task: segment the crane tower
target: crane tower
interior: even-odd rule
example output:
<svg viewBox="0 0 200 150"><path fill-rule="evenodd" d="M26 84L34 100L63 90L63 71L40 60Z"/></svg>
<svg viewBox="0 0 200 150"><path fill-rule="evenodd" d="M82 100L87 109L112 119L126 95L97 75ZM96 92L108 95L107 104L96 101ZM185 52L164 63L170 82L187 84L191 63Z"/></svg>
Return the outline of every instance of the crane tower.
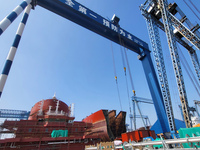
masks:
<svg viewBox="0 0 200 150"><path fill-rule="evenodd" d="M195 50L189 45L189 41L195 48L200 50L200 39L198 35L198 26L192 27L188 19L186 19L185 15L175 3L168 5L167 0L147 0L140 8L143 16L144 16L146 21L151 43L152 45L154 57L156 62L156 66L162 91L165 107L166 112L168 119L171 132L176 130L174 122L174 117L171 103L171 99L169 89L162 51L159 33L158 27L166 33L167 39L172 61L180 97L183 114L186 127L191 127L191 121L189 113L189 109L185 86L182 71L178 52L176 42L178 42L188 50L198 78L200 82L200 68L198 58ZM174 15L178 12L183 17L182 20L178 20ZM191 29L188 29L183 23L185 20L187 24L190 24Z"/></svg>

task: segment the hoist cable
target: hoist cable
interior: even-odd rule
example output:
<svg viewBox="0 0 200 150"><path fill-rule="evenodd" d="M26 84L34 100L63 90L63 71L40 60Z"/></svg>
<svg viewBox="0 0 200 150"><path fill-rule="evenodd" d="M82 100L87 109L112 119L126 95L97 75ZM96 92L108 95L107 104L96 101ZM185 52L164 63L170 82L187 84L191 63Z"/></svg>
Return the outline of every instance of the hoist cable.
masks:
<svg viewBox="0 0 200 150"><path fill-rule="evenodd" d="M115 78L116 82L117 82L117 78L116 69L115 62L113 49L112 42L111 43L111 49L112 55L113 65Z"/></svg>
<svg viewBox="0 0 200 150"><path fill-rule="evenodd" d="M121 53L123 64L125 76L126 82L127 93L128 99L129 108L130 114L132 113L131 110L130 98L129 93L128 82L126 74L126 64L124 58L127 58L123 56L125 55L125 48L123 51L122 46L124 47L124 45L121 39L119 32L118 31L118 35L120 43L120 47ZM135 97L135 93L134 91L134 95ZM130 73L130 70L129 71Z"/></svg>
<svg viewBox="0 0 200 150"><path fill-rule="evenodd" d="M121 54L123 65L125 75L126 83L127 92L128 100L130 115L131 113L131 107L130 100L129 91L127 78L126 73L126 64L124 58L124 53L122 47L122 45L123 47L122 42L119 32L118 33L118 34L120 45Z"/></svg>
<svg viewBox="0 0 200 150"><path fill-rule="evenodd" d="M128 100L130 113L131 115L131 109L130 98L129 93L128 82L126 72L126 64L124 58L124 53L122 48L121 47L121 52L123 64L125 76L126 81L126 85Z"/></svg>
<svg viewBox="0 0 200 150"><path fill-rule="evenodd" d="M121 49L121 53L122 57L123 65L125 75L126 83L127 94L129 107L130 115L132 113L131 110L130 98L129 93L128 82L126 72L126 66L124 58L124 53L121 45L120 44Z"/></svg>
<svg viewBox="0 0 200 150"><path fill-rule="evenodd" d="M194 86L194 87L196 90L199 96L200 96L200 94L198 90L196 85L195 85L194 81L191 76L186 66L185 67L185 63L182 63L182 64L185 69L185 70L187 73L191 81Z"/></svg>
<svg viewBox="0 0 200 150"><path fill-rule="evenodd" d="M119 40L120 44L120 48L122 52L123 50L122 49L122 45L124 47L124 51L127 65L129 72L131 82L132 90L132 91L134 94L135 97L135 92L133 84L132 76L130 70L128 59L125 48L125 46L120 36L119 31L118 33ZM125 75L126 73L126 69L125 65L124 56L123 55L123 60Z"/></svg>
<svg viewBox="0 0 200 150"><path fill-rule="evenodd" d="M134 94L135 97L135 90L134 86L131 72L128 59L126 51L128 50L126 49L125 48L124 43L121 44L123 44L125 56L126 62L128 69L130 79L132 90Z"/></svg>
<svg viewBox="0 0 200 150"><path fill-rule="evenodd" d="M200 12L198 8L197 8L191 0L189 0L190 2L196 10L199 14Z"/></svg>
<svg viewBox="0 0 200 150"><path fill-rule="evenodd" d="M120 95L118 83L116 82L118 94L119 101L121 110L122 112L122 107Z"/></svg>
<svg viewBox="0 0 200 150"><path fill-rule="evenodd" d="M128 69L131 82L131 84L134 95L135 97L135 90L132 77L131 73L128 59L127 55L126 50L124 50L125 52L125 56L127 64Z"/></svg>
<svg viewBox="0 0 200 150"><path fill-rule="evenodd" d="M134 87L131 73L129 64L127 55L124 43L120 36L119 31L118 34L120 45L121 52L122 58L124 69L126 81L127 91L128 99L129 107L130 115L132 114L131 109L130 99L129 94L128 82L126 74L126 66L125 64L127 64L128 70L130 77L131 82L132 90L134 96L136 95L135 92L135 91ZM126 63L125 62L124 58L126 59ZM122 45L123 47L125 49L122 49ZM134 122L133 120L134 124L137 124ZM134 114L134 109L133 112ZM125 58L124 56L125 54ZM136 130L136 127L135 128Z"/></svg>
<svg viewBox="0 0 200 150"><path fill-rule="evenodd" d="M125 63L123 50L122 47L122 45L123 47L122 42L119 32L118 31L118 36L120 44L120 47L122 59L124 70L125 76L126 74L126 67Z"/></svg>
<svg viewBox="0 0 200 150"><path fill-rule="evenodd" d="M199 20L200 20L200 19L196 13L194 11L188 4L185 0L183 0L184 2L194 14Z"/></svg>
<svg viewBox="0 0 200 150"><path fill-rule="evenodd" d="M131 110L131 106L129 98L130 98L129 93L128 83L127 76L125 74L126 83L127 93L129 106L130 115L132 113Z"/></svg>
<svg viewBox="0 0 200 150"><path fill-rule="evenodd" d="M126 67L125 63L123 50L121 46L120 45L121 49L121 53L123 64L125 76L126 76Z"/></svg>
<svg viewBox="0 0 200 150"><path fill-rule="evenodd" d="M111 46L112 56L113 62L114 72L116 84L117 88L118 96L119 101L121 110L122 110L122 106L121 101L119 90L117 79L116 67L115 64L114 53L112 43L111 41Z"/></svg>
<svg viewBox="0 0 200 150"><path fill-rule="evenodd" d="M200 87L199 83L196 78L194 74L191 69L191 68L188 63L181 50L180 51L180 47L178 45L178 49L181 55L181 59L184 64L185 61L186 66L189 70L189 71L192 76L192 78L190 79L195 80L195 82L199 89L200 91ZM183 61L182 59L183 57Z"/></svg>
<svg viewBox="0 0 200 150"><path fill-rule="evenodd" d="M191 81L199 96L200 96L199 89L200 91L200 87L193 73L192 74L192 70L191 70L189 65L186 60L186 59L183 54L179 47L178 46L179 52L181 55L180 54L181 58L180 56L182 64L185 69L185 70L189 77Z"/></svg>

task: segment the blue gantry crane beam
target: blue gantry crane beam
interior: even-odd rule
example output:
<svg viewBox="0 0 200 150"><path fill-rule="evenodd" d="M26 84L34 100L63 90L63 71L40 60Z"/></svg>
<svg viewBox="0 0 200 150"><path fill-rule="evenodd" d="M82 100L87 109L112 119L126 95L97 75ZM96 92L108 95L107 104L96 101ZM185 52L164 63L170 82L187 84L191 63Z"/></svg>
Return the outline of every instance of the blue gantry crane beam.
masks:
<svg viewBox="0 0 200 150"><path fill-rule="evenodd" d="M150 51L147 43L136 37L119 26L119 18L115 16L111 21L106 19L84 6L77 2L73 0L32 0L31 3L33 8L37 6L40 6L59 15L76 23L102 36L121 45L138 54L138 58L142 63L145 74L150 91L155 107L158 120L160 122L163 133L167 133L170 132L166 113L159 83L154 69L152 59L151 61ZM0 79L0 85L1 89L0 94L3 88L2 83L5 83L5 81L2 77L2 82ZM7 70L7 76L11 65L7 67L6 64L4 70ZM12 17L8 17L7 20L8 20ZM2 27L0 23L0 29ZM30 2L27 0L26 1ZM11 15L12 16L13 12ZM5 23L4 26L5 28Z"/></svg>

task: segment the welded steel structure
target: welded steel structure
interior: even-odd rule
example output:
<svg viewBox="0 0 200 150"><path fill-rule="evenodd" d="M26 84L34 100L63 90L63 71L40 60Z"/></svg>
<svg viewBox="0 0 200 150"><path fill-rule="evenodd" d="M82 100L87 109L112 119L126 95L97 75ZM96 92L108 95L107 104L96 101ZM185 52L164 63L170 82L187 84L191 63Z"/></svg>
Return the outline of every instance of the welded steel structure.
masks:
<svg viewBox="0 0 200 150"><path fill-rule="evenodd" d="M158 27L157 27L156 23L152 17L151 12L152 10L153 12L153 6L151 5L156 5L150 1L146 1L146 3L140 7L140 8L142 12L143 16L145 16L146 21L150 39L153 50L154 58L157 70L161 88L162 93L165 107L167 116L169 123L171 133L172 132L176 130L175 126L174 119L173 111L171 103L171 99L168 82L167 77L166 69L165 68L164 59L162 51L161 43L159 33Z"/></svg>
<svg viewBox="0 0 200 150"><path fill-rule="evenodd" d="M0 132L2 134L6 134L10 133L15 134L13 138L4 139L0 139L0 150L7 149L5 150L14 149L20 149L24 150L31 149L48 149L50 148L62 150L68 149L73 150L77 150L84 149L86 144L93 144L99 142L101 137L97 135L91 135L85 134L91 130L94 125L92 123L80 121L74 121L75 117L71 116L71 111L72 113L71 107L62 101L57 99L56 97L51 98L53 99L48 99L37 102L32 108L30 112L28 120L19 120L13 121L7 120L3 122L0 126L2 130ZM63 135L61 134L53 135L53 132L58 131L66 131L67 129L67 134Z"/></svg>
<svg viewBox="0 0 200 150"><path fill-rule="evenodd" d="M112 141L116 139L117 137L121 137L121 134L125 132L126 132L125 119L126 121L126 112L120 111L118 115L116 115L116 110L109 111L107 110L100 110L96 112L95 112L83 119L83 122L90 123L94 124L93 125L93 126L90 130L86 132L86 135L97 136L101 137L101 140L105 142L108 141Z"/></svg>
<svg viewBox="0 0 200 150"><path fill-rule="evenodd" d="M148 121L150 126L151 126L148 116L144 116L141 111L139 106L138 103L139 102L150 104L153 104L153 100L145 98L134 96L132 97L133 107L133 114L132 119L134 124L134 128L136 131L136 118L141 118L145 128L146 130L148 125L147 122ZM136 105L139 113L139 115L136 115L136 107L135 109ZM145 121L146 119L146 123Z"/></svg>
<svg viewBox="0 0 200 150"><path fill-rule="evenodd" d="M123 44L123 46L134 52L138 53L138 59L141 60L147 81L155 107L158 119L160 123L163 132L169 132L169 126L163 100L161 91L153 65L151 58L149 49L147 43L136 37L130 33L120 27L118 23L119 19L115 17L114 19L110 21L97 14L86 7L73 0L32 0L31 4L34 9L37 5L45 8L57 14L78 24L94 32L119 44ZM0 81L0 87L2 87L0 92L2 92L5 81L6 80ZM5 66L4 70L9 70L11 66ZM0 26L1 29L1 23Z"/></svg>
<svg viewBox="0 0 200 150"><path fill-rule="evenodd" d="M180 99L181 101L186 127L191 127L191 120L189 114L188 104L186 92L179 57L176 42L177 41L187 49L189 53L197 75L198 79L200 79L200 70L199 61L196 52L186 41L188 41L198 49L199 49L199 41L198 27L193 27L190 29L183 25L184 20L191 28L191 24L184 14L177 5L176 3L168 5L167 0L159 0L155 1L151 0L147 0L140 8L142 13L146 20L149 33L150 39L153 49L155 59L158 73L159 75L160 83L164 98L165 102L165 107L166 109L171 131L176 131L171 103L171 99L167 79L164 62L159 34L158 27L162 30L165 31L168 41L172 62L174 69L178 87ZM178 20L174 15L178 12L183 17L182 20ZM158 21L162 18L162 22ZM181 39L185 37L186 40ZM173 31L172 25L175 30Z"/></svg>

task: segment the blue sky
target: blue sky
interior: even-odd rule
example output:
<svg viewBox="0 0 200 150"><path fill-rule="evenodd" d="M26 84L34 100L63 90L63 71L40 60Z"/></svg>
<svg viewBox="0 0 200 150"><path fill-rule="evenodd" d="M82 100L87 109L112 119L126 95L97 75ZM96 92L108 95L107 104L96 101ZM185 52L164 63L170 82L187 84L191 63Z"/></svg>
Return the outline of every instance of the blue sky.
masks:
<svg viewBox="0 0 200 150"><path fill-rule="evenodd" d="M56 92L56 97L69 105L75 102L75 120L79 121L88 115L100 109L121 110L115 81L111 48L111 41L96 34L37 5L35 10L31 10L30 15L19 46L9 75L0 101L0 109L9 109L30 110L34 104L42 99L47 99L52 97ZM106 0L97 1L91 0L78 0L76 1L97 13L103 17L110 20L115 13L120 19L120 26L137 37L148 43L151 50L148 33L145 21L139 9L144 0L140 1L128 0L125 2L113 0L106 1ZM132 76L137 96L147 98L151 98L150 94L141 63L134 52L128 51L128 58ZM120 46L112 42L114 52L120 97L122 102L122 110L129 112L129 100L127 95L126 82L123 70L123 66L120 49ZM172 67L168 47L164 33L160 32L162 39L163 48L165 56L167 70L173 104L174 113L176 118L181 119L180 111L177 106L180 102ZM21 19L21 14L0 37L0 69L2 70L8 53L11 46L19 23ZM10 13L16 6L22 2L21 0L0 0L0 20ZM183 69L188 99L190 106L193 106L193 100L199 100L199 97ZM156 121L155 111L153 105L141 104L143 115L148 115L152 124ZM183 1L177 1L179 6L189 18L192 23L199 23L199 20L191 12ZM190 59L185 49L180 46L188 60L188 63L192 66ZM196 1L192 2L200 9L200 4ZM129 95L132 95L130 81L129 83ZM138 126L142 125L138 119ZM167 1L172 2L172 0Z"/></svg>

